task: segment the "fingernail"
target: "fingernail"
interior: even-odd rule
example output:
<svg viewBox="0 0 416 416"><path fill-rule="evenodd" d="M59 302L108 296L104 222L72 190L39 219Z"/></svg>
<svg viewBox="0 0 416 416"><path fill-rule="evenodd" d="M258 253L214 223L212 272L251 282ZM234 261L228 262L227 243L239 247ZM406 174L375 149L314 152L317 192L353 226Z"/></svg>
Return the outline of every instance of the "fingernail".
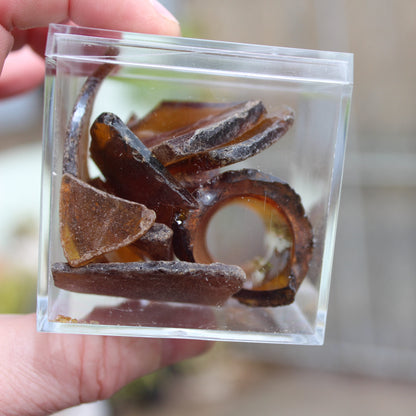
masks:
<svg viewBox="0 0 416 416"><path fill-rule="evenodd" d="M167 9L160 3L156 0L150 0L151 3L154 8L160 15L169 20L178 24L179 24L178 20L174 17L168 9Z"/></svg>

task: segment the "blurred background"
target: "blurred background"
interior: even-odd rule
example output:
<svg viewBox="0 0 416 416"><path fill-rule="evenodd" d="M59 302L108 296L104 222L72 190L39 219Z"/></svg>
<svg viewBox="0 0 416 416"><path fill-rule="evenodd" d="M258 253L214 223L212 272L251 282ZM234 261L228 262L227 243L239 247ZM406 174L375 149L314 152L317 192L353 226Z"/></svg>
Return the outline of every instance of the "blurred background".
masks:
<svg viewBox="0 0 416 416"><path fill-rule="evenodd" d="M218 344L205 356L161 371L129 385L107 402L88 408L85 414L114 415L238 415L316 415L412 414L416 405L416 119L416 86L415 77L416 3L412 0L259 0L171 0L162 2L181 20L184 36L302 48L352 52L355 56L355 81L332 281L326 340L324 347ZM42 89L0 102L0 313L34 311L37 267L37 245L41 158Z"/></svg>

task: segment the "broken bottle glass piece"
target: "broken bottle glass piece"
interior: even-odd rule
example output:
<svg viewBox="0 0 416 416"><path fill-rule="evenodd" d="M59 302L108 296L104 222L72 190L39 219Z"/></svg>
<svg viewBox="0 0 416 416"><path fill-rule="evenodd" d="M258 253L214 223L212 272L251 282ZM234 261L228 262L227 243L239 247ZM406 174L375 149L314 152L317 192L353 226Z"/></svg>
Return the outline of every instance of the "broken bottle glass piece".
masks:
<svg viewBox="0 0 416 416"><path fill-rule="evenodd" d="M197 189L194 195L199 203L199 208L191 210L186 214L177 217L174 239L175 254L182 260L208 263L215 261L207 249L206 236L208 226L211 218L219 209L229 203L238 201L250 207L262 216L269 234L267 237L273 242L263 259L248 260L244 266L252 285L250 289L244 288L234 295L240 302L252 306L279 306L293 302L296 291L306 275L312 252L313 243L311 226L306 216L299 196L285 183L276 178L253 169L244 169L239 171L228 171L216 177L203 187ZM290 256L287 249L290 245ZM282 242L287 246L282 247Z"/></svg>
<svg viewBox="0 0 416 416"><path fill-rule="evenodd" d="M175 212L197 206L196 202L189 192L172 176L153 154L131 131L118 117L110 113L102 113L91 126L91 156L105 177L108 183L120 197L143 204L156 212L158 222L170 225Z"/></svg>
<svg viewBox="0 0 416 416"><path fill-rule="evenodd" d="M65 135L65 140L63 160L63 172L68 173L85 181L89 179L87 160L88 160L89 132L89 124L95 97L104 78L115 68L115 64L105 63L107 64L100 65L92 75L88 77L81 90L75 103Z"/></svg>
<svg viewBox="0 0 416 416"><path fill-rule="evenodd" d="M173 235L173 230L164 224L159 223L155 223L147 233L133 243L133 245L143 252L145 257L154 260L173 260L174 257L172 241Z"/></svg>
<svg viewBox="0 0 416 416"><path fill-rule="evenodd" d="M60 198L60 224L61 240L65 256L70 265L76 267L87 263L96 257L130 244L146 233L154 224L156 215L153 211L140 204L122 199L95 188L69 174L64 174L62 178Z"/></svg>
<svg viewBox="0 0 416 416"><path fill-rule="evenodd" d="M131 117L128 123L129 128L142 140L144 144L150 148L158 145L164 141L180 136L193 131L197 128L212 123L230 115L230 111L240 109L248 104L245 102L241 103L203 102L181 101L163 101L146 115L144 118L140 119L135 116ZM258 118L265 110L262 104L257 101L253 101L254 106L251 110L252 116Z"/></svg>
<svg viewBox="0 0 416 416"><path fill-rule="evenodd" d="M189 177L194 177L196 173L199 175L204 171L216 169L240 162L252 157L268 148L286 133L293 123L294 119L293 110L286 108L273 116L264 118L248 131L240 136L235 137L233 141L226 143L225 145L199 152L191 155L187 158L172 164L168 167L170 172L176 177L182 181L189 182Z"/></svg>
<svg viewBox="0 0 416 416"><path fill-rule="evenodd" d="M250 128L257 123L266 111L263 105L260 101L250 101L237 104L223 112L217 114L200 120L190 125L171 131L167 134L161 135L151 138L145 143L152 151L162 164L168 166L180 160L185 159L191 155L220 146L232 140L236 137L244 133ZM141 139L140 129L136 129L136 135Z"/></svg>
<svg viewBox="0 0 416 416"><path fill-rule="evenodd" d="M165 224L155 223L144 235L129 245L108 253L96 260L96 262L132 262L152 260L173 260L174 257L172 241L173 233L172 229L166 226Z"/></svg>
<svg viewBox="0 0 416 416"><path fill-rule="evenodd" d="M148 261L135 263L91 263L82 267L72 268L66 263L56 263L52 265L52 273L56 287L75 292L124 297L132 299L143 299L155 301L190 303L219 306L228 300L230 296L240 290L245 280L245 273L240 267L221 263L201 264L176 261Z"/></svg>
<svg viewBox="0 0 416 416"><path fill-rule="evenodd" d="M175 131L188 127L204 119L211 118L234 107L237 103L214 103L183 101L163 101L149 112L146 116L141 119L134 115L130 118L127 124L134 134L140 137L144 144L150 147L159 143L168 137L171 137Z"/></svg>

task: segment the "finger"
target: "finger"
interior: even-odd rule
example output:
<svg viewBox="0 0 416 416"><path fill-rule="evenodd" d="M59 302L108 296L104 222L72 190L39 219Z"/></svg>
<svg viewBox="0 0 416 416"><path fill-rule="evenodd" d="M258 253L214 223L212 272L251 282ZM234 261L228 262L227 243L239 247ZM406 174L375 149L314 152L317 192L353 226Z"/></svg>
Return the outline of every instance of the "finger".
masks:
<svg viewBox="0 0 416 416"><path fill-rule="evenodd" d="M13 38L10 33L11 30L16 36L16 42L15 49L27 42L34 50L43 55L45 40L45 30L38 27L44 27L51 23L57 23L70 20L79 25L124 31L141 32L170 35L180 35L179 24L172 14L155 0L120 0L116 2L109 0L103 0L99 2L95 0L22 0L18 1L6 0L0 2L0 73L4 62L13 44ZM29 87L36 84L27 82L37 77L39 73L35 68L26 79L14 77L16 85L21 82ZM3 97L14 93L13 86L9 86L7 92L0 93ZM17 91L25 91L22 87ZM31 68L26 64L24 68Z"/></svg>
<svg viewBox="0 0 416 416"><path fill-rule="evenodd" d="M11 53L4 64L0 79L0 99L8 97L25 92L39 86L43 82L44 76L44 60L27 46L19 50Z"/></svg>
<svg viewBox="0 0 416 416"><path fill-rule="evenodd" d="M14 39L13 50L17 50L26 45L30 45L31 48L41 56L43 57L44 55L48 31L48 27L41 27L25 30L21 30L17 29L12 31L12 35Z"/></svg>
<svg viewBox="0 0 416 416"><path fill-rule="evenodd" d="M175 18L162 6L155 0L120 0L116 2L112 0L103 0L99 1L93 0L26 0L14 1L10 0L0 2L0 24L9 31L15 29L25 29L46 26L50 23L59 23L69 19L78 25L128 31L152 33L171 35L179 35L179 25Z"/></svg>
<svg viewBox="0 0 416 416"><path fill-rule="evenodd" d="M34 315L20 316L0 316L0 409L8 409L10 414L41 415L48 414L84 402L88 402L107 398L123 386L134 379L169 364L191 357L204 351L210 345L206 342L198 341L92 336L75 335L41 334L36 332Z"/></svg>
<svg viewBox="0 0 416 416"><path fill-rule="evenodd" d="M1 73L3 65L4 62L13 45L13 38L11 34L2 26L0 24L0 73Z"/></svg>

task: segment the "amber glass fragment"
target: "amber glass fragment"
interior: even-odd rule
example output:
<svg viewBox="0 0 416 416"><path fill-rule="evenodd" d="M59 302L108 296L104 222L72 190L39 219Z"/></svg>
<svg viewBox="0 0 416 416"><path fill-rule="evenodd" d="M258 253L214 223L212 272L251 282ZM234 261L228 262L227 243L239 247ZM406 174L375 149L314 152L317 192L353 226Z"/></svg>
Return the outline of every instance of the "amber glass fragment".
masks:
<svg viewBox="0 0 416 416"><path fill-rule="evenodd" d="M189 157L173 164L169 165L169 171L176 177L182 181L186 182L188 177L201 172L219 168L243 161L261 152L269 147L285 134L293 123L294 119L293 111L287 108L280 113L270 117L264 118L246 133L235 137L233 141L223 146L190 155Z"/></svg>
<svg viewBox="0 0 416 416"><path fill-rule="evenodd" d="M173 132L185 128L198 122L203 119L215 116L233 107L237 103L211 103L183 101L163 101L158 105L141 120L136 115L132 116L128 122L128 126L135 134L141 138L146 145L150 144L155 137L168 137Z"/></svg>
<svg viewBox="0 0 416 416"><path fill-rule="evenodd" d="M139 128L135 130L137 135L152 151L162 164L166 166L188 157L191 155L222 145L232 140L237 136L242 134L255 124L265 112L263 104L259 101L249 101L234 105L226 110L199 120L190 125L187 125L178 129L161 134L156 134L144 140L142 138L143 135ZM204 104L209 107L213 104ZM186 113L182 117L187 118Z"/></svg>
<svg viewBox="0 0 416 416"><path fill-rule="evenodd" d="M96 263L115 262L132 262L154 260L173 260L174 256L173 251L172 240L173 230L164 224L155 223L143 236L129 245L125 246L101 256L95 260Z"/></svg>
<svg viewBox="0 0 416 416"><path fill-rule="evenodd" d="M65 256L71 266L80 266L103 254L127 245L138 239L150 229L155 221L155 212L148 209L143 205L119 198L95 188L69 174L63 174L60 197L60 224L61 240Z"/></svg>
<svg viewBox="0 0 416 416"><path fill-rule="evenodd" d="M128 246L121 247L115 251L107 253L94 261L97 262L127 262L151 260L173 260L173 248L172 244L173 230L164 224L159 223L155 223L144 235ZM98 189L111 194L116 192L105 182L101 178L97 177L89 181L88 184Z"/></svg>
<svg viewBox="0 0 416 416"><path fill-rule="evenodd" d="M52 265L52 273L56 287L75 292L124 297L132 299L144 299L156 301L191 303L219 306L225 302L230 296L241 288L245 279L245 273L240 267L216 263L207 265L176 261L149 261L136 263L91 263L83 267L73 268L65 263L56 263Z"/></svg>
<svg viewBox="0 0 416 416"><path fill-rule="evenodd" d="M233 108L242 103L213 103L182 101L163 101L141 120L135 116L131 117L128 123L129 128L149 147L159 143L164 138L174 136L174 132L188 127L200 122L202 120L209 120L221 113L229 111ZM162 139L158 140L159 136Z"/></svg>
<svg viewBox="0 0 416 416"><path fill-rule="evenodd" d="M87 163L89 140L89 123L95 97L104 78L109 75L116 65L107 63L100 65L92 75L88 77L81 90L75 103L68 125L65 137L63 164L63 173L68 173L85 181L89 179ZM114 55L117 51L113 51L109 53Z"/></svg>
<svg viewBox="0 0 416 416"><path fill-rule="evenodd" d="M131 262L146 261L145 257L141 250L140 250L132 244L124 246L117 249L104 254L98 257L94 258L94 263L103 263L124 262Z"/></svg>
<svg viewBox="0 0 416 416"><path fill-rule="evenodd" d="M144 235L133 243L133 245L144 253L144 257L153 260L172 260L174 256L173 251L172 239L173 237L173 230L164 224L155 223L149 231Z"/></svg>
<svg viewBox="0 0 416 416"><path fill-rule="evenodd" d="M155 211L157 215L157 221L169 225L171 224L173 213L198 205L191 195L166 169L151 152L131 131L118 117L110 113L102 113L91 126L91 156L105 177L110 186L114 189L118 196L143 204Z"/></svg>
<svg viewBox="0 0 416 416"><path fill-rule="evenodd" d="M95 177L95 178L88 180L88 182L87 183L93 187L102 191L115 195L115 190L113 189L112 188L109 183L105 181L101 178L99 177Z"/></svg>
<svg viewBox="0 0 416 416"><path fill-rule="evenodd" d="M113 307L96 307L83 320L83 322L97 322L103 325L143 326L154 327L176 328L217 329L217 321L214 310L209 307L201 307L200 305L188 304L175 305L174 307L167 303L134 299L131 299L123 301Z"/></svg>
<svg viewBox="0 0 416 416"><path fill-rule="evenodd" d="M177 217L174 239L174 247L176 255L182 260L208 263L215 261L208 250L206 242L206 233L211 218L220 208L229 203L239 201L251 207L264 218L266 229L275 234L276 238L282 234L278 229L282 227L282 223L287 225L283 227L285 240L291 243L290 252L286 249L274 251L271 257L267 259L267 264L260 262L256 268L256 261L249 261L244 266L248 273L261 272L263 276L262 281L254 283L252 289L243 289L234 295L239 301L251 306L278 306L293 302L296 291L307 273L312 252L313 242L312 228L306 216L299 196L285 183L276 178L253 169L245 169L240 171L228 171L214 178L205 186L198 189L194 194L195 198L199 201L199 209L190 210L187 214Z"/></svg>

